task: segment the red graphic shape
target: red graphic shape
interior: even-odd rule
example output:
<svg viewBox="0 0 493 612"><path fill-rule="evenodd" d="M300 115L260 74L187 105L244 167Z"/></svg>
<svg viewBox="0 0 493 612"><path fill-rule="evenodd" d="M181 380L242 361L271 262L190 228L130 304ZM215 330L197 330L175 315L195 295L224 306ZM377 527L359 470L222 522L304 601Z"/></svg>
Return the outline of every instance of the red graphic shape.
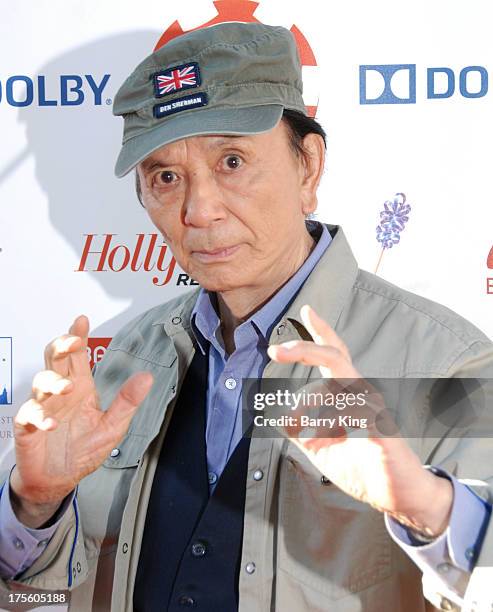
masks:
<svg viewBox="0 0 493 612"><path fill-rule="evenodd" d="M87 349L88 359L90 363L90 368L92 369L96 363L100 362L105 352L112 339L111 337L89 337Z"/></svg>
<svg viewBox="0 0 493 612"><path fill-rule="evenodd" d="M213 3L218 13L214 18L203 24L190 30L184 31L180 25L179 21L175 20L162 35L155 46L154 51L158 50L168 42L176 37L188 32L211 26L216 24L228 22L255 23L261 23L254 15L259 3L251 0L215 0ZM302 66L317 66L316 58L306 38L295 24L290 29L296 41ZM317 106L307 106L307 112L310 117L316 117Z"/></svg>
<svg viewBox="0 0 493 612"><path fill-rule="evenodd" d="M487 259L487 266L489 269L493 269L493 246L492 246Z"/></svg>

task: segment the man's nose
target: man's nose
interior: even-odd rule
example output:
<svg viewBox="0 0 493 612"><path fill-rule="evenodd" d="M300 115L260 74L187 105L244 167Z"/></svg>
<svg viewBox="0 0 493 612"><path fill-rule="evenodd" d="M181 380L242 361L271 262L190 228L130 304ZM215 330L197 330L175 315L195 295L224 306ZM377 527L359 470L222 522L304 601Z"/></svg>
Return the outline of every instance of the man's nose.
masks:
<svg viewBox="0 0 493 612"><path fill-rule="evenodd" d="M221 194L211 172L196 172L190 176L189 182L186 195L184 209L184 224L199 227L206 227L214 222L225 218L225 208L221 198Z"/></svg>

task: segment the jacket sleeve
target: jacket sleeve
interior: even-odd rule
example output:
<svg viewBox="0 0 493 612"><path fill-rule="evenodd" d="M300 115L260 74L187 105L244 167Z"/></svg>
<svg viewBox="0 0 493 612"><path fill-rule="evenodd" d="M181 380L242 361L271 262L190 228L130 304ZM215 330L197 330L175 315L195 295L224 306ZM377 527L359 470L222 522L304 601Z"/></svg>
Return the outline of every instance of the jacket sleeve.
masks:
<svg viewBox="0 0 493 612"><path fill-rule="evenodd" d="M468 403L464 404L469 412L468 416L458 428L450 428L449 432L431 450L426 462L441 468L454 475L462 484L466 485L490 507L493 500L493 344L487 341L479 341L474 343L461 354L451 366L447 376L454 378L474 379L474 383L469 388L475 390L468 398ZM439 575L429 572L423 575L423 590L426 598L439 610L462 610L462 612L475 612L493 609L493 591L491 587L493 580L493 527L489 511L481 528L481 545L479 550L475 551L475 561L472 565L472 570L457 593L452 593L446 580L440 579ZM432 439L424 442L431 443Z"/></svg>
<svg viewBox="0 0 493 612"><path fill-rule="evenodd" d="M423 572L423 582L432 582L436 580L442 585L440 591L444 592L445 586L449 592L448 599L457 605L461 605L464 591L475 565L475 551L480 550L484 533L484 527L489 521L490 508L486 502L479 497L466 485L461 483L454 476L449 476L454 488L454 500L449 525L443 534L428 543L417 543L408 530L386 514L385 519L387 528L394 541L404 550ZM439 474L444 476L444 472L440 470Z"/></svg>
<svg viewBox="0 0 493 612"><path fill-rule="evenodd" d="M23 587L47 590L71 590L77 587L88 577L88 566L84 543L84 537L80 519L76 493L72 501L61 517L60 521L55 532L51 537L44 550L29 567L10 580L0 579L0 606L7 604L9 592L21 592ZM6 481L9 477L9 471L2 475L1 481ZM94 377L96 365L92 372Z"/></svg>
<svg viewBox="0 0 493 612"><path fill-rule="evenodd" d="M71 590L83 582L87 576L88 569L84 545L84 540L78 513L77 499L76 495L70 506L63 515L57 528L41 555L36 559L32 565L13 580L0 580L0 594L2 603L6 601L9 592L21 591L24 586L47 590Z"/></svg>
<svg viewBox="0 0 493 612"><path fill-rule="evenodd" d="M0 578L11 579L24 571L34 563L37 558L41 555L47 544L56 531L63 515L70 507L75 495L75 490L64 499L50 526L36 529L27 527L18 520L13 510L10 497L10 486L9 480L4 483L0 491Z"/></svg>

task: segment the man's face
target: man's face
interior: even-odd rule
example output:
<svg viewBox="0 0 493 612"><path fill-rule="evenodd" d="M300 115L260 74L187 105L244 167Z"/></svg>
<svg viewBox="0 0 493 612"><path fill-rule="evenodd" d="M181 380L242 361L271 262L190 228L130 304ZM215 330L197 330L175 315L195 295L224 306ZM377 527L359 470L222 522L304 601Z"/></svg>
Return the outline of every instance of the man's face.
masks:
<svg viewBox="0 0 493 612"><path fill-rule="evenodd" d="M138 166L143 201L154 224L159 229L181 267L207 290L223 292L241 288L269 286L277 287L276 281L285 266L290 267L301 252L306 242L305 215L313 210L316 204L315 188L306 184L303 160L295 154L290 145L288 129L282 121L268 133L251 136L201 136L188 138L165 146L153 153Z"/></svg>

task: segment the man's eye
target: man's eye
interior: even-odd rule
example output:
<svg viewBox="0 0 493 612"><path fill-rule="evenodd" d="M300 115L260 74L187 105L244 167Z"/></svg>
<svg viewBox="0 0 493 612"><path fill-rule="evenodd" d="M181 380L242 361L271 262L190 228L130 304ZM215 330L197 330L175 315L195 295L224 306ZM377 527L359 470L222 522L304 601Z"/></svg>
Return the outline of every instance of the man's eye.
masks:
<svg viewBox="0 0 493 612"><path fill-rule="evenodd" d="M242 159L237 155L229 155L225 158L225 162L226 166L230 169L235 169L239 168L242 164Z"/></svg>
<svg viewBox="0 0 493 612"><path fill-rule="evenodd" d="M157 184L169 184L173 183L176 178L176 174L174 172L170 171L162 171L156 175L156 179Z"/></svg>

